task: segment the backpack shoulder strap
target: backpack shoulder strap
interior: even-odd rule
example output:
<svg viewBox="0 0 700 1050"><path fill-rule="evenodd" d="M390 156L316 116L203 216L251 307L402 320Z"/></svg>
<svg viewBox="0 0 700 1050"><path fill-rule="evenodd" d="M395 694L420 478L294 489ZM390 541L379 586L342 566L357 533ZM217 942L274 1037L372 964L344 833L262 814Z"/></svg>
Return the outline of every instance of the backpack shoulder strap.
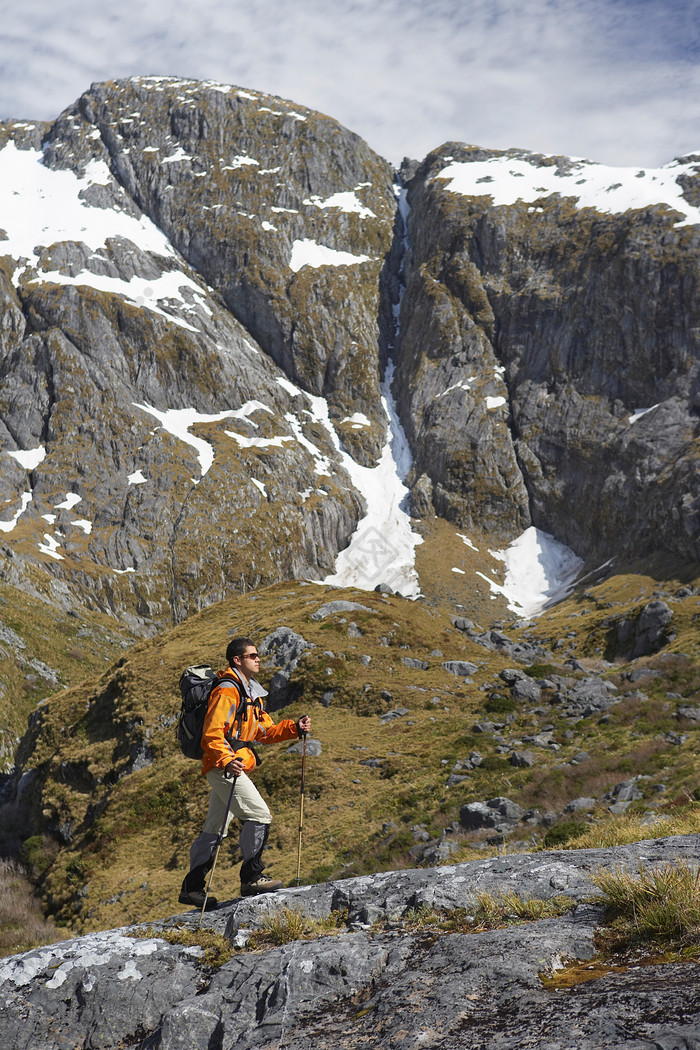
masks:
<svg viewBox="0 0 700 1050"><path fill-rule="evenodd" d="M225 673L217 677L217 682L215 688L219 686L226 688L235 687L238 693L235 718L240 722L245 719L248 707L251 701L244 684L241 680L238 675Z"/></svg>

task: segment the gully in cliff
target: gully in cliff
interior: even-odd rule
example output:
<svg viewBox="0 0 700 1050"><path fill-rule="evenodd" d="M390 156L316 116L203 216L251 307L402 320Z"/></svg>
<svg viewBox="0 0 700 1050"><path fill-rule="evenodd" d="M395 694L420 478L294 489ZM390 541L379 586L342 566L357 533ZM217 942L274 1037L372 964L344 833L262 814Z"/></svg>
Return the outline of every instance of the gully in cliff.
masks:
<svg viewBox="0 0 700 1050"><path fill-rule="evenodd" d="M226 650L227 668L217 676L218 680L210 695L201 737L202 773L208 780L211 790L208 812L201 832L192 845L190 852L190 870L184 880L179 898L180 903L207 909L215 907L217 902L205 889L206 876L213 866L217 847L234 817L241 821L240 847L243 858L241 869L241 894L245 896L277 890L283 883L263 875L262 852L267 841L271 819L270 810L250 778L259 760L254 749L254 743L270 744L300 737L310 730L310 719L306 714L296 722L287 718L276 724L263 707L263 698L268 694L255 679L260 659L253 641L247 638L233 638Z"/></svg>

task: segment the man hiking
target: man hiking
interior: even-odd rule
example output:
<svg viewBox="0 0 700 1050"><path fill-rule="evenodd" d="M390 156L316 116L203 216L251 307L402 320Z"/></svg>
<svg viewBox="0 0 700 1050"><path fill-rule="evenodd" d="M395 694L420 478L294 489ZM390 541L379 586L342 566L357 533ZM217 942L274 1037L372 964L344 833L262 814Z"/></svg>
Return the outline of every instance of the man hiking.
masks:
<svg viewBox="0 0 700 1050"><path fill-rule="evenodd" d="M310 718L306 715L296 721L285 719L276 724L264 709L262 700L267 694L253 676L259 672L259 657L255 643L248 638L233 638L226 649L227 669L218 675L226 681L215 686L210 697L201 740L203 755L202 774L206 776L211 789L208 812L201 832L190 848L190 870L183 882L178 902L202 909L206 900L207 910L216 907L216 898L205 896L206 875L212 867L217 844L225 820L222 837L226 835L230 821L235 817L242 822L239 842L243 860L240 872L242 896L274 891L282 887L282 882L265 876L261 856L268 838L271 819L270 810L250 778L257 762L252 742L268 744L298 738L310 730Z"/></svg>

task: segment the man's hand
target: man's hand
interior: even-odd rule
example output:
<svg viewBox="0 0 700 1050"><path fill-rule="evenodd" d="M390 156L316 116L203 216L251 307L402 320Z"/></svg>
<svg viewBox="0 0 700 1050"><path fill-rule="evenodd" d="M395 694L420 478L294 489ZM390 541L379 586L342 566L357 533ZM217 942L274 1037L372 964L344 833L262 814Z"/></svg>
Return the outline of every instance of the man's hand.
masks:
<svg viewBox="0 0 700 1050"><path fill-rule="evenodd" d="M236 757L227 764L224 770L224 773L227 778L232 779L244 772L244 768L242 758Z"/></svg>
<svg viewBox="0 0 700 1050"><path fill-rule="evenodd" d="M310 731L311 721L309 715L304 715L297 721L297 728L298 736L306 735Z"/></svg>

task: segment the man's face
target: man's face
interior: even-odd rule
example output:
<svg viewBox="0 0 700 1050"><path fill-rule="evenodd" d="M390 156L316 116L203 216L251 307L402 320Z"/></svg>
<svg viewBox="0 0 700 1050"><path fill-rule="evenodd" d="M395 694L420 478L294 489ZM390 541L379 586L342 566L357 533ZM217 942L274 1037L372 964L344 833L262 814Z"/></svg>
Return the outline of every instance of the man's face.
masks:
<svg viewBox="0 0 700 1050"><path fill-rule="evenodd" d="M256 675L259 669L260 658L255 647L253 646L247 648L245 653L240 657L236 657L234 661L247 680Z"/></svg>

